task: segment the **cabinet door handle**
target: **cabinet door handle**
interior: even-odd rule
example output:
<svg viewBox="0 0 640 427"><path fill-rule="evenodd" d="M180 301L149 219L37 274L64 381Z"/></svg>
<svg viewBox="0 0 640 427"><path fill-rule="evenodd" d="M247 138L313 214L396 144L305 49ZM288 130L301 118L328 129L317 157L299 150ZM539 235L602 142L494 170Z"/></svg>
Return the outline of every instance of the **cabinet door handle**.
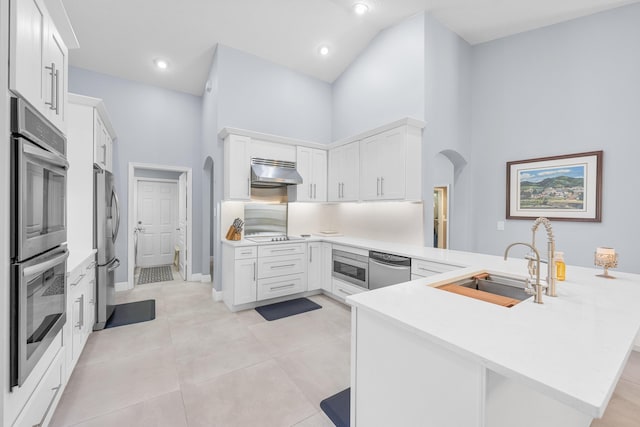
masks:
<svg viewBox="0 0 640 427"><path fill-rule="evenodd" d="M86 273L84 273L79 276L78 280L72 283L71 282L71 286L77 286L82 280L86 275Z"/></svg>
<svg viewBox="0 0 640 427"><path fill-rule="evenodd" d="M381 177L380 180L380 195L383 196L384 196L384 177Z"/></svg>
<svg viewBox="0 0 640 427"><path fill-rule="evenodd" d="M317 187L315 183L313 185L313 198L316 199L317 199L317 190L316 192Z"/></svg>
<svg viewBox="0 0 640 427"><path fill-rule="evenodd" d="M344 294L348 295L352 295L353 294L341 288L338 288L338 291Z"/></svg>
<svg viewBox="0 0 640 427"><path fill-rule="evenodd" d="M79 308L79 319L78 323L74 326L80 329L84 326L84 294L75 300L78 302Z"/></svg>
<svg viewBox="0 0 640 427"><path fill-rule="evenodd" d="M269 268L273 269L277 269L286 268L294 267L296 265L294 264L288 264L284 265L280 265L272 266Z"/></svg>
<svg viewBox="0 0 640 427"><path fill-rule="evenodd" d="M284 252L293 251L297 249L298 248L287 248L285 249L272 249L271 252Z"/></svg>
<svg viewBox="0 0 640 427"><path fill-rule="evenodd" d="M55 70L55 107L56 115L59 115L59 70Z"/></svg>
<svg viewBox="0 0 640 427"><path fill-rule="evenodd" d="M312 185L310 182L309 186L308 197L311 198L312 198Z"/></svg>
<svg viewBox="0 0 640 427"><path fill-rule="evenodd" d="M377 196L380 196L380 179L378 176L377 181Z"/></svg>
<svg viewBox="0 0 640 427"><path fill-rule="evenodd" d="M46 69L50 71L51 83L51 101L49 102L45 102L45 105L48 105L50 110L55 110L56 108L54 104L55 96L55 78L56 70L55 63L51 62L51 66L45 66L45 70Z"/></svg>
<svg viewBox="0 0 640 427"><path fill-rule="evenodd" d="M250 178L247 178L247 185L248 185L247 190L247 194L250 198L251 192L251 182Z"/></svg>
<svg viewBox="0 0 640 427"><path fill-rule="evenodd" d="M254 272L253 281L256 281L257 271L257 264L255 261L253 264L254 269L253 267Z"/></svg>
<svg viewBox="0 0 640 427"><path fill-rule="evenodd" d="M309 262L311 263L312 261L313 247L309 247Z"/></svg>
<svg viewBox="0 0 640 427"><path fill-rule="evenodd" d="M270 290L275 290L287 288L295 286L295 284L294 283L290 283L290 284L278 286L272 287L271 286Z"/></svg>

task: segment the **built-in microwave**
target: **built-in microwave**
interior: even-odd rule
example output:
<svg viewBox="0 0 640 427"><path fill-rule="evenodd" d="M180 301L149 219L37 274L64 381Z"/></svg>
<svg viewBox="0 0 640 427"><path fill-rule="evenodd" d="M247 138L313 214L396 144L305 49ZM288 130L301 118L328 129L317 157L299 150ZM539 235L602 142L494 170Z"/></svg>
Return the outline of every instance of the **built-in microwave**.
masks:
<svg viewBox="0 0 640 427"><path fill-rule="evenodd" d="M68 164L66 157L66 141L63 135L27 103L19 98L12 98L12 128L11 147L12 151L11 170L11 260L23 261L61 245L67 240L66 213L66 184Z"/></svg>
<svg viewBox="0 0 640 427"><path fill-rule="evenodd" d="M368 289L368 268L369 266L368 257L352 253L334 249L332 252L332 276L355 285Z"/></svg>

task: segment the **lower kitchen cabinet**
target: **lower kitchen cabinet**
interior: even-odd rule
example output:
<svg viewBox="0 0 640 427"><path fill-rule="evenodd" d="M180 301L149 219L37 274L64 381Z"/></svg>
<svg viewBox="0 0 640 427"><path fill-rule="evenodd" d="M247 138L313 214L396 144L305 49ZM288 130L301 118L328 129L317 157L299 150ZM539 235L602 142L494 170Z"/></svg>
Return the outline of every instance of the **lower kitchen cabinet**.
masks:
<svg viewBox="0 0 640 427"><path fill-rule="evenodd" d="M310 291L322 289L324 277L323 272L324 263L323 262L324 256L323 247L321 242L310 242L308 245L308 249L307 280L307 290Z"/></svg>
<svg viewBox="0 0 640 427"><path fill-rule="evenodd" d="M67 322L65 328L67 339L65 343L68 371L68 375L70 375L78 360L89 336L92 332L95 320L95 287L96 283L95 270L95 256L93 254L69 273L68 280L67 311Z"/></svg>
<svg viewBox="0 0 640 427"><path fill-rule="evenodd" d="M233 284L234 282L234 290L233 299L234 305L244 304L256 301L257 273L257 259L251 259L235 260Z"/></svg>
<svg viewBox="0 0 640 427"><path fill-rule="evenodd" d="M65 372L65 358L64 349L60 349L54 360L37 386L13 425L21 427L24 426L45 426L49 424L66 383Z"/></svg>
<svg viewBox="0 0 640 427"><path fill-rule="evenodd" d="M307 290L306 283L305 273L291 275L274 277L258 280L257 297L258 301L289 295L306 291Z"/></svg>
<svg viewBox="0 0 640 427"><path fill-rule="evenodd" d="M332 294L339 299L344 301L348 296L367 291L366 289L356 286L335 278L332 278Z"/></svg>
<svg viewBox="0 0 640 427"><path fill-rule="evenodd" d="M234 306L255 302L257 297L257 246L241 247L235 247L224 245L222 253L222 263L223 267L222 271L223 299L226 305L233 310Z"/></svg>
<svg viewBox="0 0 640 427"><path fill-rule="evenodd" d="M328 293L332 293L332 271L333 269L332 252L333 247L331 243L322 242L321 246L322 252L322 263L321 272L322 280L321 282L322 290Z"/></svg>
<svg viewBox="0 0 640 427"><path fill-rule="evenodd" d="M449 264L431 261L417 259L413 258L411 262L411 276L412 280L422 277L427 277L442 273L459 269L464 267L457 265Z"/></svg>

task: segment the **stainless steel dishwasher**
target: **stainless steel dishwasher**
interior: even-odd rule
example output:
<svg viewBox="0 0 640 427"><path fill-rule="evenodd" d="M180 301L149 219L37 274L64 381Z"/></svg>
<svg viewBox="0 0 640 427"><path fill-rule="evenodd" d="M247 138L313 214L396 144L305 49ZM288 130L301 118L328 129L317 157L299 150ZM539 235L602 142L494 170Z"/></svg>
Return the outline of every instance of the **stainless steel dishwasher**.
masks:
<svg viewBox="0 0 640 427"><path fill-rule="evenodd" d="M369 251L369 289L375 289L400 283L406 282L411 280L411 259L406 257L373 251Z"/></svg>

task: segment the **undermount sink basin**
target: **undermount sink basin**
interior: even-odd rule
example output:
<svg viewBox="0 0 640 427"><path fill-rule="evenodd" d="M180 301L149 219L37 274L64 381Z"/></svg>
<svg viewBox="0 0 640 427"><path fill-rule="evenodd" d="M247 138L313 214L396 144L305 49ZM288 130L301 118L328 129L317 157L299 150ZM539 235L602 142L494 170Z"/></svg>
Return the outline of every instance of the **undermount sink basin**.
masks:
<svg viewBox="0 0 640 427"><path fill-rule="evenodd" d="M525 281L517 279L485 273L483 273L448 284L443 285L436 287L439 289L510 308L522 301L531 297L525 291Z"/></svg>

